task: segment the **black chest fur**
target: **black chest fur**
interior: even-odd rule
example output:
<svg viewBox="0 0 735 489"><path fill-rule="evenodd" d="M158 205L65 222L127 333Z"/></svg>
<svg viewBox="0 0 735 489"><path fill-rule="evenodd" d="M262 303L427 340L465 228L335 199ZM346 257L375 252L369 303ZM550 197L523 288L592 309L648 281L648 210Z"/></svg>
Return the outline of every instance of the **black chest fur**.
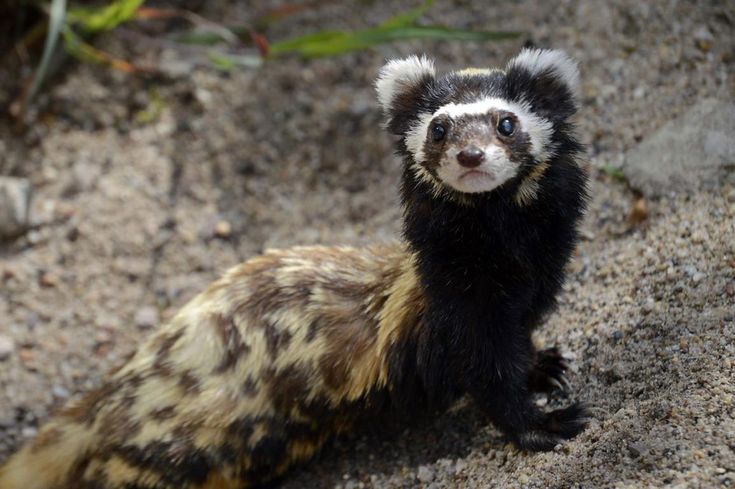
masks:
<svg viewBox="0 0 735 489"><path fill-rule="evenodd" d="M578 222L583 212L586 198L584 172L571 158L555 161L543 177L536 200L522 207L513 198L517 190L513 183L487 194L480 195L468 204L436 197L426 185L414 179L411 170L406 171L402 190L405 208L404 233L418 257L417 267L428 305L421 330L413 345L403 345L402 365L396 376L403 392L412 392L402 400L415 406L417 400L433 409L442 409L459 395L471 389L477 378L514 368L527 370L533 360L530 348L518 347L530 343L530 332L553 306L564 277L564 269L576 244Z"/></svg>

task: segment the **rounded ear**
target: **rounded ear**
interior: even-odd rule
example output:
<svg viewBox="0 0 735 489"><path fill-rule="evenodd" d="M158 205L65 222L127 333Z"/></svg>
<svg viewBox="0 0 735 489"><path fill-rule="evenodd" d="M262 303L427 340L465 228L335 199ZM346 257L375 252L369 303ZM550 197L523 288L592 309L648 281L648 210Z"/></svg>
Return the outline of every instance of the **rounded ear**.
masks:
<svg viewBox="0 0 735 489"><path fill-rule="evenodd" d="M423 109L423 103L428 85L434 80L435 72L433 61L425 56L410 56L406 58L388 61L381 70L375 83L378 99L386 118L386 128L393 135L404 135L410 128L412 122Z"/></svg>
<svg viewBox="0 0 735 489"><path fill-rule="evenodd" d="M435 74L434 62L423 54L421 57L413 55L406 58L390 60L381 69L375 84L379 103L387 115L393 107L394 102L401 97L409 96L428 80L434 78Z"/></svg>
<svg viewBox="0 0 735 489"><path fill-rule="evenodd" d="M552 120L565 120L576 111L576 105L579 94L579 73L577 62L561 50L525 49L514 58L510 60L506 68L508 95L512 98L518 100L522 99L531 104L533 110Z"/></svg>

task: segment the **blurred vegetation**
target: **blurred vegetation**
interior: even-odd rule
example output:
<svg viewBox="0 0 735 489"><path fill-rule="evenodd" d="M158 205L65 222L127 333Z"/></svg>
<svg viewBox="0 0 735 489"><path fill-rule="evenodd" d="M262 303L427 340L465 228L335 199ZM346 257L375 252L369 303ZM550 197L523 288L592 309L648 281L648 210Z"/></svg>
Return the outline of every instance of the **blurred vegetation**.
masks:
<svg viewBox="0 0 735 489"><path fill-rule="evenodd" d="M255 18L251 25L225 25L204 18L190 9L146 6L144 0L113 0L101 6L79 1L67 4L67 0L10 0L0 11L12 28L0 40L0 71L8 71L9 58L16 54L23 66L17 67L20 73L27 72L12 95L11 114L19 118L53 72L61 67L67 54L84 62L101 63L128 73L156 73L158 67L140 64L117 57L96 47L94 41L97 34L113 31L130 36L140 36L143 41L157 41L169 48L190 52L194 46L211 67L222 70L258 68L264 61L291 55L307 57L333 56L374 47L380 44L415 39L429 39L471 41L494 41L515 38L521 33L502 31L475 31L440 25L424 25L419 21L435 0L426 0L416 8L396 14L377 26L355 31L335 30L316 32L281 41L271 42L264 33L270 25L303 10L318 8L319 1L290 4L266 11ZM121 30L122 24L157 20L183 21L189 28L160 33L157 39L135 32Z"/></svg>

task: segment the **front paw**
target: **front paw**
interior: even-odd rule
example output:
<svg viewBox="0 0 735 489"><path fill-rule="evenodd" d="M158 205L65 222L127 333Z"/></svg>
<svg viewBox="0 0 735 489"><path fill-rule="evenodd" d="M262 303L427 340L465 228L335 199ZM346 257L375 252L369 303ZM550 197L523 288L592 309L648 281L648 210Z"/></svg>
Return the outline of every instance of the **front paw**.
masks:
<svg viewBox="0 0 735 489"><path fill-rule="evenodd" d="M545 413L536 427L513 437L516 445L522 450L535 451L550 451L558 444L577 435L583 431L587 424L590 416L584 405L580 403L575 403L569 407Z"/></svg>
<svg viewBox="0 0 735 489"><path fill-rule="evenodd" d="M557 390L564 392L568 389L568 382L565 375L568 365L567 361L556 346L536 352L536 360L529 374L529 387L532 392L547 393L551 393Z"/></svg>

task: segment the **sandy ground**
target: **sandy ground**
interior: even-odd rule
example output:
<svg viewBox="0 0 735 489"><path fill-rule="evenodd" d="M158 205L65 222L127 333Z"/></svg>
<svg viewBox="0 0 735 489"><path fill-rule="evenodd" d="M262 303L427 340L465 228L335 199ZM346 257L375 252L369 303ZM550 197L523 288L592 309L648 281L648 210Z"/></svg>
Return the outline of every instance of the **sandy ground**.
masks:
<svg viewBox="0 0 735 489"><path fill-rule="evenodd" d="M626 151L706 96L731 101L735 92L734 41L735 8L731 2L616 2L438 2L426 19L464 27L517 29L528 33L517 41L477 44L438 42L405 43L330 59L277 61L255 71L221 73L208 69L147 81L91 65L73 65L42 97L43 117L23 135L0 120L0 172L29 177L34 184L34 229L19 240L0 246L0 336L8 353L0 355L0 461L31 436L56 405L99 383L105 371L224 269L267 248L312 243L363 243L394 238L399 233L398 167L370 85L385 58L417 52L434 55L440 69L504 64L526 41L565 49L581 62L583 82L579 128L589 148L593 198L560 307L539 334L539 343L560 345L574 357L571 395L593 405L594 418L587 432L551 453L528 455L507 446L471 403L463 402L431 425L391 435L357 435L337 441L317 460L284 481L286 488L356 487L735 487L735 186L732 178L713 188L646 201L647 219L629 219L636 197L626 185L599 171L605 165L620 165ZM407 5L357 2L333 4L288 18L267 31L272 40L323 28L372 25ZM249 19L248 9L211 3L201 14L213 18ZM113 51L154 58L161 53L119 43L112 35L99 41ZM138 116L159 98L161 112L150 120ZM539 403L564 403L564 399L539 399Z"/></svg>

